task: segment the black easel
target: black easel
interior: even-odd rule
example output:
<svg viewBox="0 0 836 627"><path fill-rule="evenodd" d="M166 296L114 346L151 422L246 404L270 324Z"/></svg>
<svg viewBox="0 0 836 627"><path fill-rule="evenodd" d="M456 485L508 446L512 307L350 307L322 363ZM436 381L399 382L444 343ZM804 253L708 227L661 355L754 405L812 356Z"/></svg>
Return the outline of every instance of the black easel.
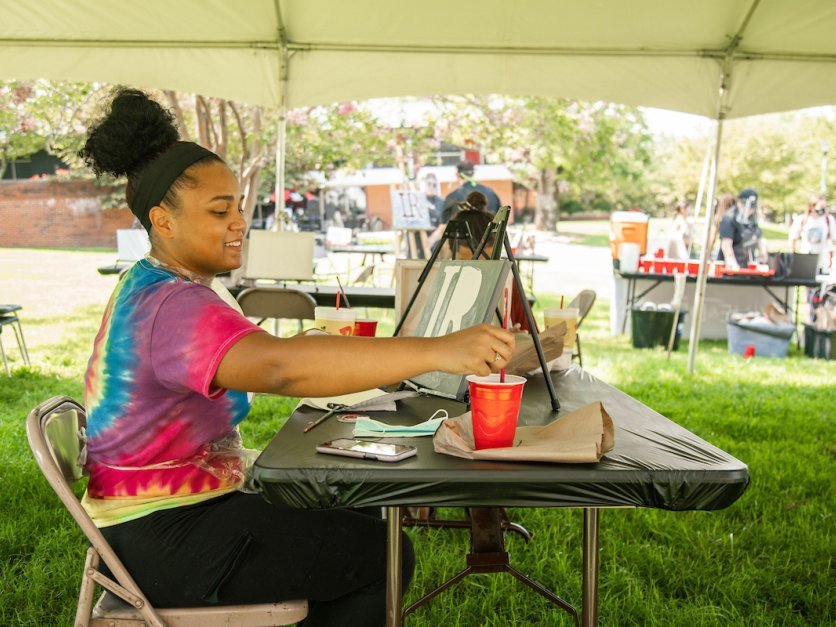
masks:
<svg viewBox="0 0 836 627"><path fill-rule="evenodd" d="M419 276L417 286L410 299L392 335L397 336L406 320L423 285L445 242L450 241L453 259L455 259L458 248L460 242L466 243L474 253L477 247L469 226L466 222L453 219L448 223L438 243L434 246L430 257Z"/></svg>
<svg viewBox="0 0 836 627"><path fill-rule="evenodd" d="M529 541L532 535L522 526L511 521L506 510L500 507L476 507L466 508L467 516L465 520L437 519L434 507L414 517L410 512L402 516L402 525L441 528L469 528L471 535L471 550L467 557L467 567L404 610L402 619L469 574L482 573L507 572L571 615L576 626L580 624L577 610L571 605L510 565L510 556L505 547L503 531L514 531ZM450 240L454 259L460 242L467 244L473 252L473 259L488 258L484 251L488 240L495 234L495 242L502 242L511 265L514 278L520 295L550 396L553 410L558 411L560 406L553 386L529 303L526 297L518 267L506 233L510 207L501 207L485 232L480 243L476 246L468 224L463 221L451 220L421 274L416 288L395 331L397 335L445 242ZM502 248L495 243L490 259L501 259ZM465 202L459 204L468 207Z"/></svg>
<svg viewBox="0 0 836 627"><path fill-rule="evenodd" d="M551 379L534 318L524 288L517 262L514 256L506 230L510 212L510 206L503 206L499 210L483 235L481 240L477 246L466 221L450 220L418 280L418 284L396 327L394 335L397 336L411 309L423 285L445 242L450 241L453 260L460 242L468 245L473 253L473 259L477 260L484 256L488 258L484 251L488 241L493 234L495 243L490 259L500 260L503 247L510 262L514 280L518 290L549 394L553 411L557 411L561 408ZM459 203L466 208L470 206L465 203ZM502 241L502 246L498 245Z"/></svg>

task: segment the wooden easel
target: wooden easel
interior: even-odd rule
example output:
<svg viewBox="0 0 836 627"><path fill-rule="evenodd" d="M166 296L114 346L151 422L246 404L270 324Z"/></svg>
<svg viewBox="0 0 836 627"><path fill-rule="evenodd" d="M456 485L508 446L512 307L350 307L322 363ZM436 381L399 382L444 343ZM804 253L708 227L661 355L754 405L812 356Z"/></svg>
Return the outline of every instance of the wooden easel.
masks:
<svg viewBox="0 0 836 627"><path fill-rule="evenodd" d="M425 229L409 229L398 232L406 237L407 245L407 254L409 259L428 259L430 255L430 249L428 244L427 233Z"/></svg>
<svg viewBox="0 0 836 627"><path fill-rule="evenodd" d="M430 227L428 211L428 207L422 205L422 201L418 200L418 192L411 185L392 191L393 205L393 225L401 225L397 230L397 244L398 250L402 250L404 238L406 241L407 257L411 259L426 259L430 257L430 250L427 238L427 232ZM401 193L406 193L396 208L395 204L396 196ZM424 225L418 225L425 221Z"/></svg>

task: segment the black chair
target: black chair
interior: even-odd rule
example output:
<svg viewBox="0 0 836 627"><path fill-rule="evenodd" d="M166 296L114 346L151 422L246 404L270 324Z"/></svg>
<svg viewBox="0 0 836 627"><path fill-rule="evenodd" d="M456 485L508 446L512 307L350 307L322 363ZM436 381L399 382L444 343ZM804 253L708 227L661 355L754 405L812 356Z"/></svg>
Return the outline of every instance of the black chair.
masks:
<svg viewBox="0 0 836 627"><path fill-rule="evenodd" d="M21 305L13 304L0 305L0 355L2 357L7 378L11 376L8 360L2 341L2 332L5 327L9 326L14 331L18 347L26 365L30 366L30 360L23 333L21 324L16 312L22 309Z"/></svg>

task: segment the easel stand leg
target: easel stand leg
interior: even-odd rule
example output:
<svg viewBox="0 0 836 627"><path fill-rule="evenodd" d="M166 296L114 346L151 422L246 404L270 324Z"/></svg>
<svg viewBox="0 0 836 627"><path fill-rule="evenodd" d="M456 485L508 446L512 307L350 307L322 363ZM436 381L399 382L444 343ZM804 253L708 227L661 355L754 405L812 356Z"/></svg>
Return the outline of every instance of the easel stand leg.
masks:
<svg viewBox="0 0 836 627"><path fill-rule="evenodd" d="M507 234L505 234L504 241L505 250L509 260L512 262L512 272L519 292L526 318L542 370L549 394L553 411L558 411L560 408L560 404L556 394L542 347L533 314L524 289L517 262L513 254Z"/></svg>
<svg viewBox="0 0 836 627"><path fill-rule="evenodd" d="M551 400L552 410L556 412L560 409L560 404L555 391L540 340L539 335L520 275L518 263L514 255L506 229L510 213L510 206L505 206L500 208L493 220L486 230L477 248L474 252L474 259L478 259L483 252L492 233L495 237L492 259L500 259L503 246L510 263L515 283L521 300L535 348Z"/></svg>

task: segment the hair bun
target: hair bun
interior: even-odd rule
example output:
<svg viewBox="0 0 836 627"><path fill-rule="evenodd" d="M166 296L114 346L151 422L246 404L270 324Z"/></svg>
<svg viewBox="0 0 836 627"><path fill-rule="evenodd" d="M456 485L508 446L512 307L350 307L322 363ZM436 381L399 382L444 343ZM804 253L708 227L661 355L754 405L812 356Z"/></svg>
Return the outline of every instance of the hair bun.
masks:
<svg viewBox="0 0 836 627"><path fill-rule="evenodd" d="M104 117L90 128L84 147L79 152L79 156L99 175L106 173L116 176L128 175L142 168L177 141L179 136L173 115L142 91L128 88L120 88L116 93Z"/></svg>

